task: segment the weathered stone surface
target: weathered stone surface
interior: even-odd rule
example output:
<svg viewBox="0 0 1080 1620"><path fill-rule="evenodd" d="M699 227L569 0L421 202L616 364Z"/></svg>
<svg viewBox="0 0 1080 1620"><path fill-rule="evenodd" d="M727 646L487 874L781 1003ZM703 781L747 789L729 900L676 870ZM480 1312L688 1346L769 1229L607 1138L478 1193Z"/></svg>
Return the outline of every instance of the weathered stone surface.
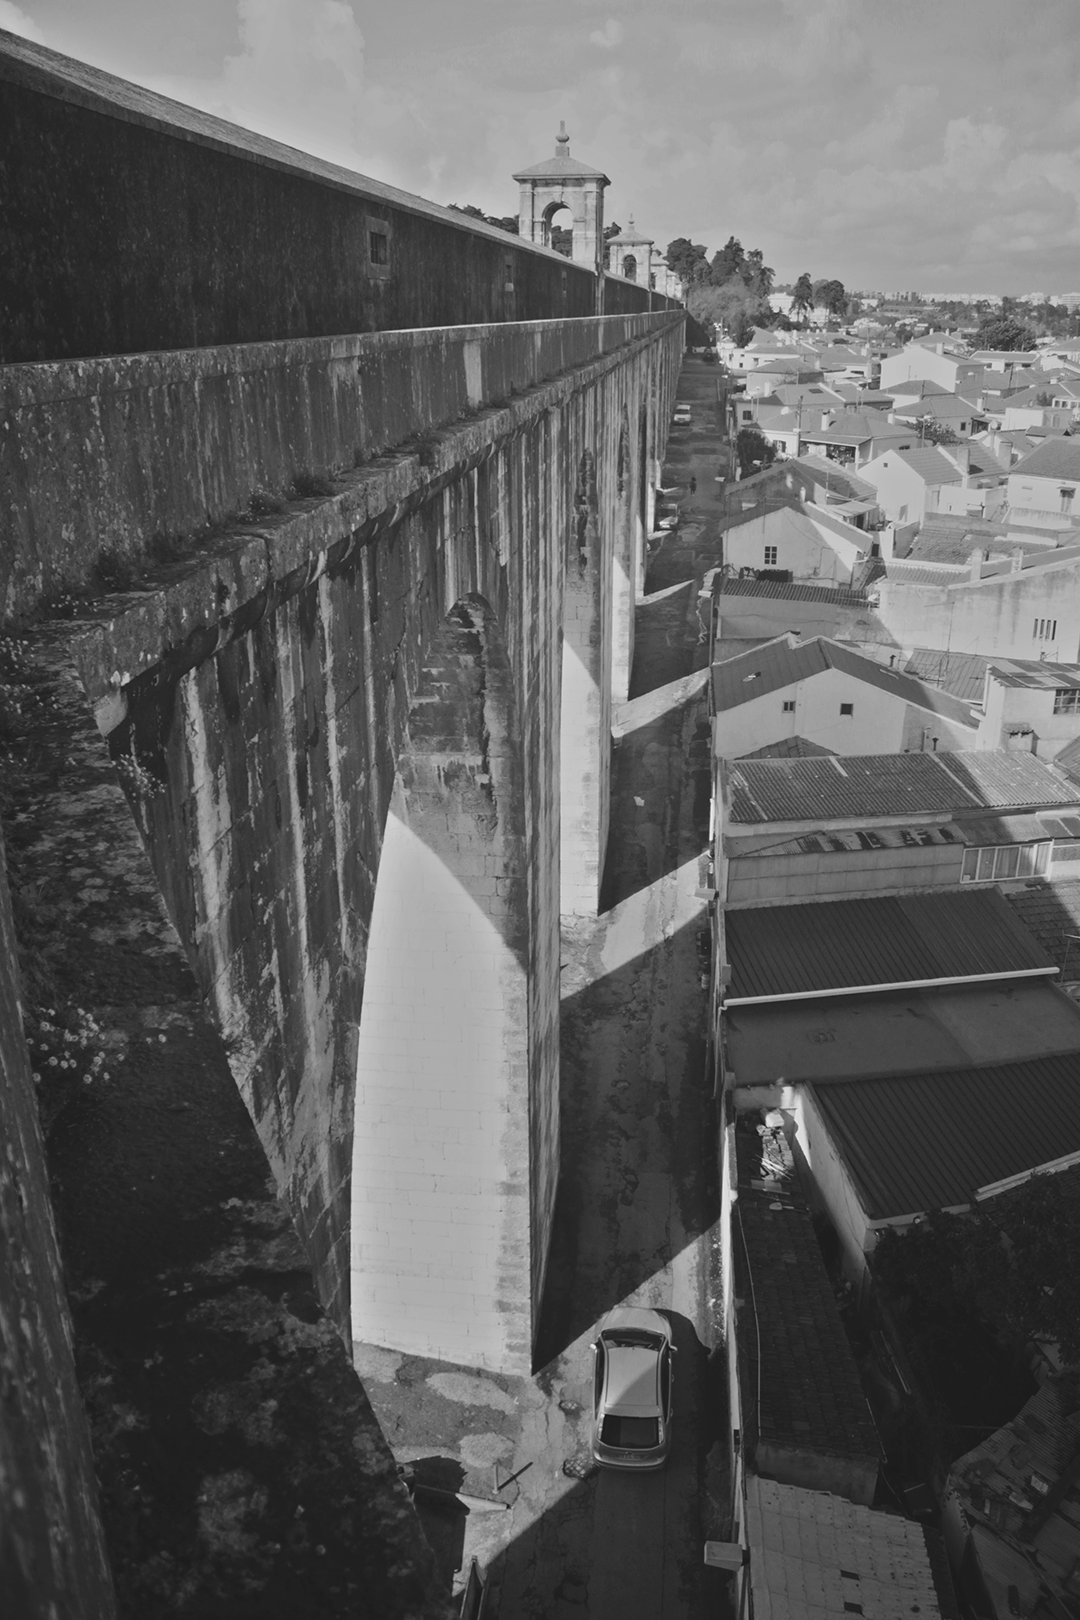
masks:
<svg viewBox="0 0 1080 1620"><path fill-rule="evenodd" d="M8 746L6 820L28 980L29 1029L48 1134L49 1169L73 1314L80 1383L90 1420L106 1536L122 1616L135 1620L252 1610L276 1618L300 1614L445 1619L434 1568L403 1485L337 1332L318 1304L309 1265L228 1069L226 1056L159 895L156 880L67 654L67 628L61 622L28 636L7 685L24 685L26 723ZM26 1490L78 1491L79 1399L70 1386L66 1430L58 1441L49 1407L66 1391L62 1367L25 1365L10 1370L34 1421L33 1442L53 1455ZM56 1550L76 1558L86 1595L57 1614L109 1615L92 1542L73 1514L70 1543ZM36 1309L60 1320L64 1289L56 1266L37 1284ZM88 1032L56 1050L80 1058L70 1071L48 1065L49 1029ZM36 1568L31 1603L12 1614L47 1615L48 1584ZM18 1301L17 1279L2 1276L0 1310ZM46 1195L31 1184L30 1212L39 1222ZM84 1470L80 1504L90 1500L92 1480Z"/></svg>
<svg viewBox="0 0 1080 1620"><path fill-rule="evenodd" d="M506 1098L495 1109L529 1121L520 1151L506 1135L498 1173L487 1176L488 1226L510 1288L419 1250L419 1227L406 1241L405 1192L413 1192L418 1222L438 1201L435 1163L380 1195L401 1240L377 1265L451 1282L464 1336L437 1346L448 1359L525 1366L542 1282L557 1166L557 974L560 865L576 874L568 908L596 909L602 847L614 647L627 659L630 631L610 584L615 554L631 559L677 363L682 328L662 317L577 323L573 344L545 350L547 329L476 329L451 350L482 394L490 341L498 364L516 353L524 379L593 343L594 357L490 410L440 429L426 451L380 457L318 498L299 499L108 603L94 604L70 632L82 679L124 777L168 907L226 1040L233 1071L315 1266L323 1302L346 1337L377 1338L349 1308L349 1210L358 1033L382 836L395 779L417 752L420 710L454 704L427 673L447 615L463 601L481 602L507 661L508 753L515 757L515 787L501 809L521 826L519 955L526 1087L511 1109L516 1065L505 1064ZM103 362L94 485L126 490L132 533L176 516L143 496L143 464L165 463L155 485L183 502L183 480L169 457L191 449L185 434L144 438L138 467L121 431L109 431L114 362ZM63 447L81 431L61 397L55 428L46 402L35 442L69 471L52 482L51 532L94 494ZM241 487L256 488L263 471L240 452L275 439L280 390L252 395L234 461ZM379 1056L369 1082L397 1086L400 1107L434 1119L431 1064L398 1062L392 1083ZM197 387L172 391L175 410L201 422L200 457L238 430L228 407L207 426ZM441 967L433 957L408 985L409 1027L434 1018ZM469 829L459 816L457 832L437 852L441 869L467 880ZM580 650L584 688L561 700L560 634ZM378 1157L383 1114L365 1119L354 1152ZM413 1302L419 1335L433 1332L433 1290ZM460 1131L482 1102L466 1087L456 1091ZM122 405L127 419L154 419L136 391ZM49 397L35 367L22 369L23 392ZM155 390L174 362L168 355L148 375ZM488 1329L476 1329L479 1300L492 1316ZM390 1347L430 1351L431 1337ZM521 1194L529 1213L525 1227L512 1213ZM445 1156L447 1145L432 1128L429 1145ZM444 1032L430 1028L433 1056Z"/></svg>
<svg viewBox="0 0 1080 1620"><path fill-rule="evenodd" d="M0 361L8 363L456 324L590 316L596 308L593 273L507 233L315 158L18 38L0 40L0 115L5 161L0 172L0 212L4 218L5 250L0 260ZM604 290L610 314L669 307L667 300L612 277ZM374 262L371 234L385 239L386 263Z"/></svg>
<svg viewBox="0 0 1080 1620"><path fill-rule="evenodd" d="M89 1435L75 1376L68 1315L27 1052L23 1038L16 970L16 949L3 843L0 835L0 1600L7 1615L25 1617L49 1614L57 1620L106 1620L115 1613L112 1585L104 1550Z"/></svg>

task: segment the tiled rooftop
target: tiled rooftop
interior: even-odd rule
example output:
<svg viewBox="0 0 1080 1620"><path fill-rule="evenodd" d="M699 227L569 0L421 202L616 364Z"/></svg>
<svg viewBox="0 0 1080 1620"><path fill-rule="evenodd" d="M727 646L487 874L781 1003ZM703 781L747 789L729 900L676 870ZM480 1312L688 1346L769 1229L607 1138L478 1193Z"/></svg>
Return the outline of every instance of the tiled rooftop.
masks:
<svg viewBox="0 0 1080 1620"><path fill-rule="evenodd" d="M966 750L940 754L919 753L820 759L738 761L726 767L730 791L729 827L774 822L825 823L831 820L871 819L936 813L955 814L991 809L1027 809L1076 804L1080 798L1076 786L1032 754Z"/></svg>
<svg viewBox="0 0 1080 1620"><path fill-rule="evenodd" d="M1011 469L1011 477L1031 476L1036 477L1074 479L1080 478L1080 438L1052 436L1022 457Z"/></svg>
<svg viewBox="0 0 1080 1620"><path fill-rule="evenodd" d="M942 982L951 983L1053 973L1056 963L1035 941L996 888L989 886L942 892L732 909L725 913L727 948L732 977L726 1001L730 1004Z"/></svg>
<svg viewBox="0 0 1080 1620"><path fill-rule="evenodd" d="M941 715L954 724L971 727L973 742L975 725L970 708L948 694L882 664L845 645L820 636L803 640L784 634L754 652L714 665L712 676L713 709L717 714L832 669L864 682L912 706Z"/></svg>
<svg viewBox="0 0 1080 1620"><path fill-rule="evenodd" d="M741 1311L738 1320L740 1351L747 1365L756 1367L760 1340L760 1407L757 1430L760 1442L816 1451L825 1456L875 1462L881 1456L878 1437L794 1165L782 1131L754 1125L755 1116L745 1116L736 1134L739 1182L736 1219L741 1226L741 1240L735 1244L741 1295L749 1297L751 1282L756 1313Z"/></svg>
<svg viewBox="0 0 1080 1620"><path fill-rule="evenodd" d="M1080 1483L1075 1478L1059 1495L1055 1489L1076 1458L1080 1444L1080 1375L1075 1370L1049 1379L1011 1422L953 1464L948 1486L958 1494L971 1529L979 1565L996 1613L1040 1614L1042 1593L1048 1588L1056 1600L1045 1612L1065 1614L1075 1610L1075 1593L1063 1577L1080 1565ZM1043 1483L1043 1490L1033 1483L1033 1476Z"/></svg>
<svg viewBox="0 0 1080 1620"><path fill-rule="evenodd" d="M875 1220L964 1205L981 1189L1080 1151L1080 1055L1079 1051L987 1067L916 1073L863 1080L815 1081L811 1088L833 1140L858 1188L865 1212Z"/></svg>
<svg viewBox="0 0 1080 1620"><path fill-rule="evenodd" d="M1058 882L1035 881L1007 895L1007 899L1016 914L1046 954L1062 968L1067 966L1066 981L1080 980L1080 940L1067 941L1068 934L1080 936L1080 880Z"/></svg>
<svg viewBox="0 0 1080 1620"><path fill-rule="evenodd" d="M723 595L761 597L827 603L855 607L866 607L866 593L843 588L767 580L749 580L719 575L716 586L717 593Z"/></svg>
<svg viewBox="0 0 1080 1620"><path fill-rule="evenodd" d="M762 747L742 757L751 759L760 758L793 758L816 757L832 754L834 751L817 744L805 738L796 735Z"/></svg>
<svg viewBox="0 0 1080 1620"><path fill-rule="evenodd" d="M850 1503L840 1497L747 1475L747 1538L750 1549L750 1575L754 1620L842 1620L858 1614L880 1620L942 1620L952 1606L939 1597L923 1529L914 1521Z"/></svg>

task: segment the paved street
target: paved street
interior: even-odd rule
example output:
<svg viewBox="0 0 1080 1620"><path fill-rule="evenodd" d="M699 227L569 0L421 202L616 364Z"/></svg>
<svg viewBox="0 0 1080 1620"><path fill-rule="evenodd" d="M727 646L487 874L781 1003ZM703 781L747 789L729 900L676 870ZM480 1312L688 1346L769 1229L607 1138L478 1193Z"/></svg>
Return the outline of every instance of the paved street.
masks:
<svg viewBox="0 0 1080 1620"><path fill-rule="evenodd" d="M720 1612L723 1578L702 1567L702 1541L717 1530L713 1500L722 1487L708 1456L719 1428L720 1365L707 1359L718 1340L709 1299L715 1276L716 1132L705 1046L708 913L697 886L708 826L708 735L703 677L707 612L687 580L649 595L639 608L631 702L621 714L614 762L610 844L601 917L576 921L563 939L563 1167L542 1334L543 1369L533 1380L494 1379L357 1346L357 1366L398 1458L476 1498L464 1526L464 1562L474 1555L490 1570L494 1615L503 1620L694 1620ZM673 1450L667 1469L653 1476L627 1477L593 1468L588 1452L592 1336L605 1312L620 1302L654 1306L671 1314L677 1348ZM685 367L679 396L692 400L693 427L673 429L668 485L698 477L690 530L660 553L670 573L718 544L708 525L717 501L716 369L692 361Z"/></svg>

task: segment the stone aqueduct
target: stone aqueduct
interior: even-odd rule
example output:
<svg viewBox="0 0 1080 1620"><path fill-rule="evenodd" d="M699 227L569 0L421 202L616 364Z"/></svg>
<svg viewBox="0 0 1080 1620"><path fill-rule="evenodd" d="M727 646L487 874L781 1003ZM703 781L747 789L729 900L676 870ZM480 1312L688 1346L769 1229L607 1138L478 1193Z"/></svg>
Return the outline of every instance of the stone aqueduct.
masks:
<svg viewBox="0 0 1080 1620"><path fill-rule="evenodd" d="M614 277L603 280L603 316L592 269L2 36L6 245L0 272L4 617L20 619L102 572L165 557L137 586L87 603L63 634L104 742L118 763L170 917L225 1041L232 1069L340 1334L471 1365L525 1372L531 1361L558 1171L559 914L596 911L606 835L611 708L626 695L653 497L682 347L682 311ZM55 1260L43 1251L16 1289L55 1289ZM6 1081L29 1086L12 1022L4 1030ZM1 963L11 1008L10 948Z"/></svg>

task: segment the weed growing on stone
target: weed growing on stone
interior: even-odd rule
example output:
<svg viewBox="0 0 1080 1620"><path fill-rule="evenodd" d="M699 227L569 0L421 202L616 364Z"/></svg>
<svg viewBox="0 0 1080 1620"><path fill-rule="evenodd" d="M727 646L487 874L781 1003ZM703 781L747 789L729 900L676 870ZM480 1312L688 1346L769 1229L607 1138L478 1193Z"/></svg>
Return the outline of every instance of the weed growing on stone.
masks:
<svg viewBox="0 0 1080 1620"><path fill-rule="evenodd" d="M283 502L264 489L256 488L250 497L249 508L252 517L258 518L278 514L284 511L285 507Z"/></svg>
<svg viewBox="0 0 1080 1620"><path fill-rule="evenodd" d="M12 633L2 633L0 637L0 746L12 743L18 738L56 722L61 717L58 698L34 663L29 642Z"/></svg>
<svg viewBox="0 0 1080 1620"><path fill-rule="evenodd" d="M308 471L300 471L293 480L293 489L297 498L320 497L329 497L335 492L332 480L326 475Z"/></svg>
<svg viewBox="0 0 1080 1620"><path fill-rule="evenodd" d="M123 784L134 796L143 798L155 796L165 791L165 784L143 766L133 753L114 758L114 764Z"/></svg>
<svg viewBox="0 0 1080 1620"><path fill-rule="evenodd" d="M103 548L98 554L94 567L93 577L94 583L107 591L125 591L130 589L138 577L138 570L130 558L117 550L110 548Z"/></svg>
<svg viewBox="0 0 1080 1620"><path fill-rule="evenodd" d="M102 1028L87 1010L78 1006L66 1008L61 1006L38 1010L27 1015L26 1037L35 1085L66 1077L90 1085L95 1079L110 1080L110 1072L104 1068L106 1060L101 1042Z"/></svg>

